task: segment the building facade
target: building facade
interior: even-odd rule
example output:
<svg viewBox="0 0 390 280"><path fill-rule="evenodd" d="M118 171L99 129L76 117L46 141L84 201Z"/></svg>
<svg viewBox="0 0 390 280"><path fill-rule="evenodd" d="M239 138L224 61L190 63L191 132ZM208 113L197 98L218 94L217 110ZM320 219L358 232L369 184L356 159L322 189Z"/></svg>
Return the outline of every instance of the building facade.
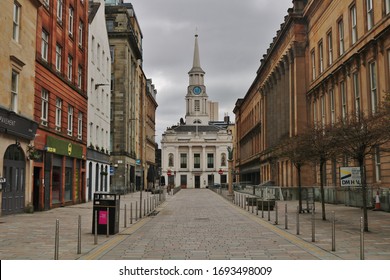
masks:
<svg viewBox="0 0 390 280"><path fill-rule="evenodd" d="M43 5L39 10L36 34L36 61L34 105L34 120L39 123L35 144L35 148L39 155L39 159L35 160L33 173L34 183L33 189L34 205L35 210L44 210L84 202L86 197L87 118L88 100L87 89L88 43L88 1L66 0L44 0Z"/></svg>
<svg viewBox="0 0 390 280"><path fill-rule="evenodd" d="M255 79L249 89L244 98L238 99L234 111L236 118L236 144L237 148L236 171L239 175L239 181L252 184L269 183L284 186L290 186L296 184L297 175L293 166L288 160L275 158L274 148L284 139L299 134L306 126L307 121L306 104L306 87L305 76L306 58L305 54L306 34L306 24L303 15L304 1L294 1L294 7L289 10L284 22L263 58Z"/></svg>
<svg viewBox="0 0 390 280"><path fill-rule="evenodd" d="M111 191L128 192L139 189L144 180L145 161L142 157L145 153L142 152L144 131L143 116L144 110L141 106L141 97L143 92L146 92L146 79L142 69L142 34L132 4L126 3L111 1L106 1L106 22L109 39L111 57L112 61L111 76L111 131L110 135L111 151L111 162L112 166L111 177Z"/></svg>
<svg viewBox="0 0 390 280"><path fill-rule="evenodd" d="M167 129L162 136L161 146L162 154L162 175L169 186L180 186L183 188L203 188L217 184L227 184L228 167L228 147L232 149L232 134L229 128L229 122L216 124L210 123L210 108L204 80L205 73L201 67L200 62L198 40L197 34L195 40L193 63L192 69L188 72L189 78L189 84L185 98L186 102L186 114L185 119L180 124Z"/></svg>
<svg viewBox="0 0 390 280"><path fill-rule="evenodd" d="M88 146L87 150L86 183L86 201L92 200L94 192L109 192L110 180L109 174L110 170L110 118L111 94L110 90L111 74L111 64L110 49L107 32L101 32L106 30L105 11L105 4L103 0L95 0L89 2L89 9L90 11L88 20L89 24L88 46L88 80L87 84L88 100L88 115L87 122L88 126L87 137L87 142Z"/></svg>
<svg viewBox="0 0 390 280"><path fill-rule="evenodd" d="M308 62L307 75L307 100L310 123L320 123L324 125L333 125L336 121L345 119L348 115L373 114L377 111L386 94L390 92L390 1L364 0L366 1L311 1L306 5L304 15L308 20L308 43L306 54ZM390 182L390 158L388 153L384 151L383 147L377 147L376 152L365 162L366 168L367 184L386 187ZM336 186L340 185L339 166L358 166L351 159L327 161L326 170L325 185ZM317 169L315 183L320 183Z"/></svg>
<svg viewBox="0 0 390 280"><path fill-rule="evenodd" d="M272 43L263 58L255 79L244 98L237 100L235 109L237 129L237 151L236 168L240 173L239 181L250 181L255 184L270 182L280 186L297 186L297 172L290 160L276 156L275 149L284 139L298 135L307 127L319 123L326 125L334 123L348 114L361 112L368 113L374 112L389 89L390 46L389 41L390 2L386 0L378 1L367 0L363 1L312 1L295 0ZM368 183L383 186L389 183L389 156L379 147L377 153L366 162ZM326 163L326 186L340 186L339 166L344 165L354 165L354 163L331 160ZM320 183L320 179L318 167L304 166L302 185L315 185ZM251 162L255 173L247 177L245 169L250 169L246 162ZM259 180L251 179L258 176Z"/></svg>
<svg viewBox="0 0 390 280"><path fill-rule="evenodd" d="M37 12L43 1L27 0L16 1L9 0L0 2L0 9L2 13L0 20L0 62L2 66L0 70L0 168L0 199L1 208L0 216L22 212L33 204L33 181L30 175L33 171L33 159L35 155L33 151L35 135L38 125L34 120L34 88L35 66L35 51Z"/></svg>

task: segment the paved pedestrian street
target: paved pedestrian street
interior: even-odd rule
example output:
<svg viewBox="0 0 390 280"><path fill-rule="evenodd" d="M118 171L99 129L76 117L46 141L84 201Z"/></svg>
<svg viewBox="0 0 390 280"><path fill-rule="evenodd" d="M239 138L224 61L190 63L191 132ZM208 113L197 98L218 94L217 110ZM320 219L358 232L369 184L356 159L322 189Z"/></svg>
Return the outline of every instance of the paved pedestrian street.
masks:
<svg viewBox="0 0 390 280"><path fill-rule="evenodd" d="M326 204L327 220L323 222L320 211L315 213L315 241L312 240L312 214L299 214L299 234L297 234L296 211L297 201L278 201L278 223L275 210L262 212L240 207L232 202L232 197L218 194L208 189L184 189L173 195L166 195L166 201L154 207L157 196L144 192L142 196L143 204L147 209L142 211L142 219L135 219L135 205L138 204L137 217L139 217L140 192L121 196L119 233L108 237L104 234L98 235L98 241L96 245L92 231L92 202L28 214L9 215L0 217L0 260L53 260L55 251L55 223L59 219L59 234L58 259L63 260L211 260L355 260L361 259L360 218L362 214L361 209L342 205ZM364 241L363 258L369 260L390 260L390 212L369 210L369 232L364 233ZM335 248L332 252L332 211L336 215ZM81 248L78 254L78 219L79 215L81 219ZM284 210L286 206L288 210L287 229ZM321 208L317 202L317 211Z"/></svg>

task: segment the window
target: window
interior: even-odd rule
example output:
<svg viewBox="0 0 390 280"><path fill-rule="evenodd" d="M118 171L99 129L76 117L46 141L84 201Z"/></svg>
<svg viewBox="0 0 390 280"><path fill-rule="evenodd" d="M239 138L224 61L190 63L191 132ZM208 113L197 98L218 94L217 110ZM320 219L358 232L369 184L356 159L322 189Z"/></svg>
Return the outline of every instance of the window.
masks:
<svg viewBox="0 0 390 280"><path fill-rule="evenodd" d="M223 153L221 155L221 166L226 166L226 155L227 154Z"/></svg>
<svg viewBox="0 0 390 280"><path fill-rule="evenodd" d="M56 47L56 70L60 72L61 70L62 53L62 48L61 46L57 44Z"/></svg>
<svg viewBox="0 0 390 280"><path fill-rule="evenodd" d="M195 100L194 103L195 101L194 106L194 108L195 112L199 112L200 110L200 100Z"/></svg>
<svg viewBox="0 0 390 280"><path fill-rule="evenodd" d="M174 165L174 156L171 152L168 156L168 165L169 167L173 167Z"/></svg>
<svg viewBox="0 0 390 280"><path fill-rule="evenodd" d="M62 109L62 100L60 98L56 98L56 106L55 123L56 129L57 131L61 131L61 127Z"/></svg>
<svg viewBox="0 0 390 280"><path fill-rule="evenodd" d="M47 126L48 122L48 116L49 98L49 93L46 89L42 89L41 92L41 124L45 126Z"/></svg>
<svg viewBox="0 0 390 280"><path fill-rule="evenodd" d="M321 123L323 128L325 128L326 120L325 115L326 117L325 108L325 97L326 96L322 95L320 100L321 102Z"/></svg>
<svg viewBox="0 0 390 280"><path fill-rule="evenodd" d="M194 156L194 168L200 168L200 155L199 153L195 153Z"/></svg>
<svg viewBox="0 0 390 280"><path fill-rule="evenodd" d="M318 46L319 56L319 68L320 74L324 71L324 67L323 50L323 45L322 41L321 41Z"/></svg>
<svg viewBox="0 0 390 280"><path fill-rule="evenodd" d="M371 0L366 0L366 4L367 20L367 30L371 30L374 24L374 18L373 5L373 1Z"/></svg>
<svg viewBox="0 0 390 280"><path fill-rule="evenodd" d="M375 176L376 182L380 182L381 180L381 168L380 153L380 149L379 147L375 147L374 153L375 169Z"/></svg>
<svg viewBox="0 0 390 280"><path fill-rule="evenodd" d="M347 116L347 101L346 92L345 83L343 80L340 84L340 88L341 102L341 109L342 117L343 121L345 121Z"/></svg>
<svg viewBox="0 0 390 280"><path fill-rule="evenodd" d="M62 13L63 5L63 0L57 0L57 20L61 25L62 23L62 17L63 11Z"/></svg>
<svg viewBox="0 0 390 280"><path fill-rule="evenodd" d="M21 7L15 0L13 10L13 41L14 39L17 43L19 41L20 25L20 13Z"/></svg>
<svg viewBox="0 0 390 280"><path fill-rule="evenodd" d="M73 59L69 54L68 59L68 78L71 82L72 81L73 71Z"/></svg>
<svg viewBox="0 0 390 280"><path fill-rule="evenodd" d="M328 66L330 66L333 62L333 47L332 36L332 32L329 32L327 35L327 39L328 55Z"/></svg>
<svg viewBox="0 0 390 280"><path fill-rule="evenodd" d="M187 154L183 153L181 153L180 156L180 168L187 168Z"/></svg>
<svg viewBox="0 0 390 280"><path fill-rule="evenodd" d="M114 46L110 46L110 49L111 63L115 62L114 61L115 51L115 47Z"/></svg>
<svg viewBox="0 0 390 280"><path fill-rule="evenodd" d="M207 156L207 168L214 168L214 154L210 153L208 153Z"/></svg>
<svg viewBox="0 0 390 280"><path fill-rule="evenodd" d="M41 57L46 61L48 60L48 56L49 40L49 34L44 30L42 30L42 34L41 51Z"/></svg>
<svg viewBox="0 0 390 280"><path fill-rule="evenodd" d="M78 42L80 47L84 46L83 45L83 23L80 19L79 23L79 27Z"/></svg>
<svg viewBox="0 0 390 280"><path fill-rule="evenodd" d="M339 54L340 56L344 54L345 50L344 41L344 24L342 18L338 23L339 40Z"/></svg>
<svg viewBox="0 0 390 280"><path fill-rule="evenodd" d="M74 108L70 105L69 104L68 111L68 126L67 131L69 136L72 136L73 132L73 116Z"/></svg>
<svg viewBox="0 0 390 280"><path fill-rule="evenodd" d="M82 80L83 78L82 73L83 75L82 71L82 67L80 64L78 67L78 86L81 90L82 86Z"/></svg>
<svg viewBox="0 0 390 280"><path fill-rule="evenodd" d="M330 103L331 117L331 121L332 127L335 123L335 105L334 90L332 89L329 90L330 99Z"/></svg>
<svg viewBox="0 0 390 280"><path fill-rule="evenodd" d="M350 12L351 28L351 41L352 45L356 43L358 37L357 30L357 21L356 6L354 5L350 8Z"/></svg>
<svg viewBox="0 0 390 280"><path fill-rule="evenodd" d="M386 15L390 13L390 0L385 0L385 11Z"/></svg>
<svg viewBox="0 0 390 280"><path fill-rule="evenodd" d="M69 25L68 27L69 35L73 36L71 35L73 35L74 27L74 11L73 7L70 6L69 9Z"/></svg>
<svg viewBox="0 0 390 280"><path fill-rule="evenodd" d="M316 99L313 103L313 119L314 127L318 128L317 127L317 102Z"/></svg>
<svg viewBox="0 0 390 280"><path fill-rule="evenodd" d="M43 0L43 3L46 8L49 9L50 5L50 0Z"/></svg>
<svg viewBox="0 0 390 280"><path fill-rule="evenodd" d="M312 76L312 81L314 81L316 77L316 73L315 58L315 52L313 49L311 52L311 60Z"/></svg>
<svg viewBox="0 0 390 280"><path fill-rule="evenodd" d="M376 113L378 104L377 95L377 79L376 66L376 62L374 61L369 64L369 73L370 91L371 103L371 107L372 113Z"/></svg>
<svg viewBox="0 0 390 280"><path fill-rule="evenodd" d="M13 70L12 72L11 81L11 99L10 110L16 112L17 112L18 108L18 100L19 82L19 73Z"/></svg>
<svg viewBox="0 0 390 280"><path fill-rule="evenodd" d="M354 72L356 73L353 73L353 90L355 102L355 114L358 119L360 116L360 96L359 83L359 79L358 72Z"/></svg>

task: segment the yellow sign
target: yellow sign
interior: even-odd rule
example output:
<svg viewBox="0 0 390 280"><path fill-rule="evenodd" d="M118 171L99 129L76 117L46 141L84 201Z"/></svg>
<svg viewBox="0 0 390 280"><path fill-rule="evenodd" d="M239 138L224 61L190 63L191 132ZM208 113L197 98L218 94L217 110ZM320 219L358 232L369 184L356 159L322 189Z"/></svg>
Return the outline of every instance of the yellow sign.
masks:
<svg viewBox="0 0 390 280"><path fill-rule="evenodd" d="M72 153L72 145L70 142L68 145L68 155L70 156Z"/></svg>

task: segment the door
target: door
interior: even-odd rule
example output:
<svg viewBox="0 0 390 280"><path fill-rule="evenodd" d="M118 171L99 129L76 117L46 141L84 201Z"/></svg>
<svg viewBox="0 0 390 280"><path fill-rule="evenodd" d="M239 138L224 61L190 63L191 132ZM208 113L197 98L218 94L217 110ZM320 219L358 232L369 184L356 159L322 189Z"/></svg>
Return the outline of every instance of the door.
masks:
<svg viewBox="0 0 390 280"><path fill-rule="evenodd" d="M34 167L33 176L34 176L33 187L33 201L34 211L36 211L40 210L40 196L41 178L40 176L41 172L41 168L37 167Z"/></svg>
<svg viewBox="0 0 390 280"><path fill-rule="evenodd" d="M25 157L23 151L19 145L15 144L8 147L5 153L4 158L3 172L6 182L3 186L2 201L2 214L5 215L23 212L25 205Z"/></svg>
<svg viewBox="0 0 390 280"><path fill-rule="evenodd" d="M200 188L201 182L200 183L201 179L200 181L200 176L195 176L195 188Z"/></svg>

